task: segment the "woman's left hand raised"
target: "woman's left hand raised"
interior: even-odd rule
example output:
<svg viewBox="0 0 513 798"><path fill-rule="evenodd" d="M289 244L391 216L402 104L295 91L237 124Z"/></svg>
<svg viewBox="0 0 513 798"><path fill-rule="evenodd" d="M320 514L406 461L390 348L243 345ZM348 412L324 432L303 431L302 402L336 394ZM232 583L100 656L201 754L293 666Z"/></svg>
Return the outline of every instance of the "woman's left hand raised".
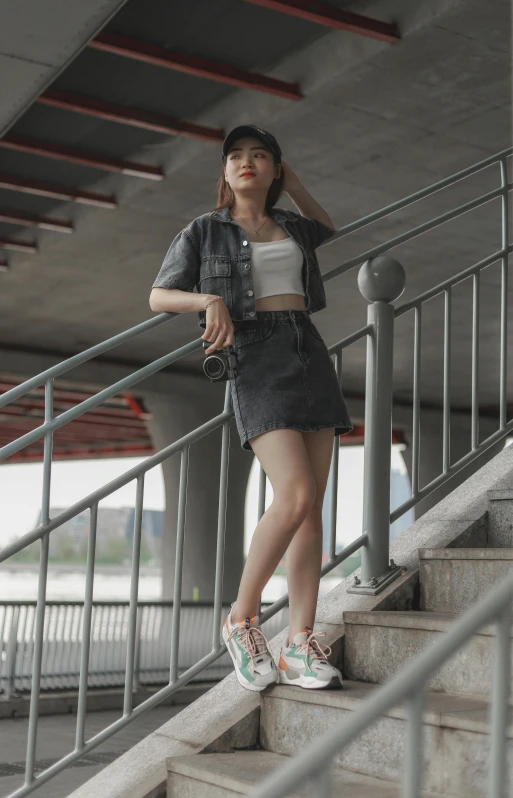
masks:
<svg viewBox="0 0 513 798"><path fill-rule="evenodd" d="M283 190L288 193L290 191L295 189L300 185L300 181L297 176L283 159L281 162L282 169L284 173L284 179Z"/></svg>

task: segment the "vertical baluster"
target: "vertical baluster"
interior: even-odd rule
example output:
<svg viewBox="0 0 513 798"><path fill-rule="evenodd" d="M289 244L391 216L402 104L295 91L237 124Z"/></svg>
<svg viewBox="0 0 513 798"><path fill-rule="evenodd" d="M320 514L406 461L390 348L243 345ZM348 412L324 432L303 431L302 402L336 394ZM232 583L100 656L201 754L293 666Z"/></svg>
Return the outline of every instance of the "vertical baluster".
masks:
<svg viewBox="0 0 513 798"><path fill-rule="evenodd" d="M139 580L140 556L144 491L144 473L137 478L136 503L134 517L134 527L132 557L132 567L127 638L127 649L125 679L124 706L123 717L131 714L132 710L135 654Z"/></svg>
<svg viewBox="0 0 513 798"><path fill-rule="evenodd" d="M81 644L80 636L82 627L83 605L79 605L75 608L77 609L73 646L73 665L72 674L73 672L72 684L73 690L78 686L78 679L80 675Z"/></svg>
<svg viewBox="0 0 513 798"><path fill-rule="evenodd" d="M94 572L98 508L98 503L96 502L90 507L90 521L87 556L85 590L82 623L82 639L78 698L77 707L76 736L75 749L80 751L84 745L84 737L88 682L89 676L89 663L91 632L92 606L94 579Z"/></svg>
<svg viewBox="0 0 513 798"><path fill-rule="evenodd" d="M106 615L105 640L105 648L106 652L105 665L106 679L105 684L109 686L112 682L112 673L114 666L114 652L116 645L116 638L117 618L118 606L116 605L105 607Z"/></svg>
<svg viewBox="0 0 513 798"><path fill-rule="evenodd" d="M7 661L6 633L6 623L8 608L6 605L1 605L0 608L1 617L2 621L0 627L0 690L6 691L5 682L6 684L6 675L3 663Z"/></svg>
<svg viewBox="0 0 513 798"><path fill-rule="evenodd" d="M479 441L479 408L478 401L479 379L479 320L480 298L480 280L481 272L479 271L473 275L473 306L472 329L472 391L471 424L471 441L472 451L477 448Z"/></svg>
<svg viewBox="0 0 513 798"><path fill-rule="evenodd" d="M223 423L222 430L221 459L218 516L214 598L212 634L212 650L217 650L221 644L221 623L222 601L224 566L226 530L226 514L227 500L230 430L230 419ZM227 380L225 394L224 413L231 409L231 384Z"/></svg>
<svg viewBox="0 0 513 798"><path fill-rule="evenodd" d="M45 646L43 650L43 656L41 680L41 685L42 689L55 688L55 676L56 644L56 631L58 610L58 606L50 605L47 609L47 624Z"/></svg>
<svg viewBox="0 0 513 798"><path fill-rule="evenodd" d="M158 637L155 632L156 627L159 616L156 605L153 605L151 614L152 618L151 633L148 637L151 642L152 650L157 639L158 639L160 644L160 634ZM149 672L155 680L157 673L155 667L149 668ZM177 651L178 653L179 643L177 643ZM181 616L179 619L179 625L180 627ZM152 662L152 659L149 660Z"/></svg>
<svg viewBox="0 0 513 798"><path fill-rule="evenodd" d="M27 622L29 618L29 610L28 605L24 604L20 606L20 619L23 618L19 636L18 651L19 673L17 674L18 678L23 675L25 668L26 655L27 627ZM14 683L14 687L16 690L16 683ZM20 687L21 685L21 678L20 680Z"/></svg>
<svg viewBox="0 0 513 798"><path fill-rule="evenodd" d="M30 785L34 780L34 769L37 734L38 711L40 688L42 655L44 638L44 627L49 545L49 533L45 532L41 539L40 548L40 564L39 573L32 674L27 746L25 778L25 785ZM45 526L49 521L51 473L53 440L53 432L45 434L44 443L43 476L41 522ZM45 384L45 422L50 422L53 417L53 380L49 379Z"/></svg>
<svg viewBox="0 0 513 798"><path fill-rule="evenodd" d="M142 605L137 614L137 620L135 634L135 655L134 662L133 685L133 690L138 691L140 684L140 659L141 637L141 633L143 614L146 608Z"/></svg>
<svg viewBox="0 0 513 798"><path fill-rule="evenodd" d="M10 630L7 647L6 664L7 671L6 674L7 679L6 684L6 698L10 698L15 694L16 671L16 667L18 648L18 632L19 620L21 609L19 605L12 606Z"/></svg>
<svg viewBox="0 0 513 798"><path fill-rule="evenodd" d="M507 781L508 777L506 764L507 744L507 732L509 708L509 699L511 672L510 649L510 638L512 619L512 604L508 602L499 615L497 623L492 684L491 739L491 744L489 766L489 798L506 798L506 795L511 795L512 784L507 792Z"/></svg>
<svg viewBox="0 0 513 798"><path fill-rule="evenodd" d="M507 163L506 159L501 159L500 164L502 195L501 200L501 244L503 252L501 267L501 326L500 349L500 429L505 426L507 419L507 322L508 300L508 254L506 250L509 245L509 208L508 175Z"/></svg>
<svg viewBox="0 0 513 798"><path fill-rule="evenodd" d="M444 329L444 366L443 389L443 474L448 473L450 466L450 396L451 385L450 382L451 358L451 286L445 290Z"/></svg>
<svg viewBox="0 0 513 798"><path fill-rule="evenodd" d="M33 605L23 604L24 614L24 621L23 638L20 642L22 646L20 654L19 665L19 670L17 673L20 689L30 689L30 676L32 665L32 652L31 648L33 637L33 628L35 613L35 608Z"/></svg>
<svg viewBox="0 0 513 798"><path fill-rule="evenodd" d="M421 350L422 312L422 305L417 305L415 309L414 350L413 389L413 418L412 422L413 426L412 449L412 497L416 496L419 490L419 467L420 445L420 384Z"/></svg>
<svg viewBox="0 0 513 798"><path fill-rule="evenodd" d="M103 605L96 605L95 615L98 619L97 625L98 633L96 644L96 649L98 653L98 680L97 684L102 686L106 684L106 658L107 646L103 644L105 610L105 606Z"/></svg>
<svg viewBox="0 0 513 798"><path fill-rule="evenodd" d="M266 484L267 476L265 471L261 465L259 471L258 503L257 504L257 522L259 521L265 512L266 494ZM261 616L261 593L258 600L257 614Z"/></svg>
<svg viewBox="0 0 513 798"><path fill-rule="evenodd" d="M329 547L328 554L329 561L333 560L336 555L336 542L337 520L338 498L339 457L340 451L340 437L335 436L333 446L331 466L330 499ZM340 386L342 382L342 350L336 351L335 362L335 368Z"/></svg>
<svg viewBox="0 0 513 798"><path fill-rule="evenodd" d="M69 622L67 625L67 633L66 644L63 648L63 662L62 673L63 687L70 687L71 656L72 640L73 627L75 610L73 605L69 605Z"/></svg>
<svg viewBox="0 0 513 798"><path fill-rule="evenodd" d="M63 668L65 644L65 631L67 627L67 621L69 606L65 604L61 609L60 618L61 616L61 621L59 631L59 642L56 654L55 666L56 672L58 675L58 685L60 688L64 687L62 676L63 672Z"/></svg>
<svg viewBox="0 0 513 798"><path fill-rule="evenodd" d="M402 792L402 798L420 798L423 765L422 742L422 719L424 703L424 689L419 689L418 693L412 696L408 703L408 719L405 734L405 769Z"/></svg>
<svg viewBox="0 0 513 798"><path fill-rule="evenodd" d="M171 640L169 683L174 683L178 677L178 663L182 583L184 536L185 532L187 489L190 446L186 446L182 449L181 458L178 510L174 583Z"/></svg>
<svg viewBox="0 0 513 798"><path fill-rule="evenodd" d="M32 672L34 649L34 641L35 631L36 613L37 605L30 605L31 608L27 607L27 612L30 608L30 629L27 640L26 667L24 665L22 669L23 679L22 688L30 690L31 684L31 680L30 676L25 676L26 672L28 671Z"/></svg>

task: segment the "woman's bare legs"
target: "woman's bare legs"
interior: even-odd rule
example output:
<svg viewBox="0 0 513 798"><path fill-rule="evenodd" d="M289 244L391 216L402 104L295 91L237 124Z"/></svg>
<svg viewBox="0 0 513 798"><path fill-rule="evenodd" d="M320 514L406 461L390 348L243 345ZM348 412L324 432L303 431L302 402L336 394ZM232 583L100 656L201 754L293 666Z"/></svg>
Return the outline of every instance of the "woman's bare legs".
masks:
<svg viewBox="0 0 513 798"><path fill-rule="evenodd" d="M302 433L316 485L316 497L312 507L294 536L288 548L286 557L289 600L289 628L287 645L297 633L304 631L306 625L313 629L317 604L322 556L322 506L332 457L334 438L333 428Z"/></svg>
<svg viewBox="0 0 513 798"><path fill-rule="evenodd" d="M257 614L260 595L286 551L292 539L310 512L315 500L316 488L314 476L306 446L301 431L289 429L279 429L269 431L251 439L251 445L272 486L273 492L273 501L259 521L254 532L241 580L237 598L232 610L232 620L238 622Z"/></svg>

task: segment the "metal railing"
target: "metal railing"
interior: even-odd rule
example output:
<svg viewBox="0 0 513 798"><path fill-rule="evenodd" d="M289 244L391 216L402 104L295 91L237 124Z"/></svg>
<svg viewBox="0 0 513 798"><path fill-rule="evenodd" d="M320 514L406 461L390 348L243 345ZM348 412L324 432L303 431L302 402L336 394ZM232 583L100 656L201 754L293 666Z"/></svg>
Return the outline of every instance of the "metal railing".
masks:
<svg viewBox="0 0 513 798"><path fill-rule="evenodd" d="M77 689L79 685L84 605L79 601L51 601L46 604L40 690L52 691ZM35 617L37 605L35 601L0 601L0 692L5 700L30 691L33 665ZM93 601L92 610L88 678L88 688L120 687L125 684L125 666L129 603L124 601ZM171 642L173 601L143 601L138 602L134 672L134 690L141 686L165 684L169 676L169 654ZM209 651L211 622L213 604L205 602L182 601L178 670L179 676ZM230 654L226 653L194 678L203 681L219 681L234 669ZM281 611L262 624L264 633L269 640L288 624L288 607ZM228 613L230 604L223 606L223 612Z"/></svg>
<svg viewBox="0 0 513 798"><path fill-rule="evenodd" d="M332 767L336 756L382 715L403 701L407 702L408 714L404 736L405 743L404 774L401 798L419 798L422 785L422 733L424 693L428 679L441 665L461 648L475 632L488 623L494 621L497 628L492 686L491 729L491 742L487 798L504 798L512 793L507 792L507 733L511 671L511 635L513 592L513 574L509 574L480 600L469 608L434 643L428 644L419 655L409 662L387 683L376 688L375 693L350 715L315 739L313 743L268 776L248 794L248 798L284 798L310 780L308 794L315 798L330 798L334 795Z"/></svg>
<svg viewBox="0 0 513 798"><path fill-rule="evenodd" d="M53 381L79 365L179 315L175 313L162 313L37 375L0 396L0 408L40 386L45 385L45 420L42 425L0 449L1 461L39 439L44 438L42 509L40 525L0 551L0 563L39 539L40 543L40 569L34 627L33 660L25 782L10 798L26 796L76 760L186 684L225 653L221 632L222 595L230 422L233 416L230 387L226 384L224 411L51 519L49 511L53 432L110 398L203 346L201 337L147 365L54 418ZM325 245L480 171L489 165L500 164L501 186L384 243L329 271L322 279L326 282L364 262L359 275L360 290L370 301L367 324L328 349L335 358L336 374L342 379L342 351L366 337L367 353L364 462L364 513L362 534L341 552L336 554L336 529L339 445L334 438L331 468L331 502L329 560L321 569L322 577L362 547L362 580L350 590L376 593L400 573L402 568L389 561L389 524L440 486L471 461L478 461L489 448L507 436L513 425L506 417L506 396L507 258L512 249L508 236L508 199L512 184L507 182L507 158L513 151L512 147L340 229ZM444 473L420 490L418 484L419 447L418 442L421 307L428 297L426 293L396 311L390 303L404 291L404 269L384 252L496 198L501 197L502 249L429 292L446 291L444 363ZM43 648L49 538L52 531L79 513L89 510L90 515L85 592L82 619L79 689L75 749L35 778L34 765ZM123 716L86 742L84 736L93 606L93 590L98 502L135 479L136 489L130 598L126 628L126 672ZM449 451L450 413L449 390L450 364L450 287L472 273L475 282L474 307L479 300L477 274L496 261L501 261L501 322L500 429L479 444L477 438L477 313L474 317L473 350L474 375L472 401L474 423L473 450L451 465ZM136 708L132 706L137 638L139 561L145 473L177 453L181 457L173 602L168 684ZM211 630L211 651L178 676L182 574L189 454L192 445L221 426L222 432L214 600ZM393 334L395 317L414 307L416 311L413 473L413 497L390 515L390 470ZM260 614L262 624L288 604L288 593ZM265 511L266 473L260 468L258 519Z"/></svg>

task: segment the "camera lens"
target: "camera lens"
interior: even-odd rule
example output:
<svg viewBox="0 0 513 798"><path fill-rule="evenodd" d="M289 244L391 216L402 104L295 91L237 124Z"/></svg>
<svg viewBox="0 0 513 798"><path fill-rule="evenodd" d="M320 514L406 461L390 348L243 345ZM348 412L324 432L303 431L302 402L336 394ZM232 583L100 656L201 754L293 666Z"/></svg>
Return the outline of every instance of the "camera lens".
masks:
<svg viewBox="0 0 513 798"><path fill-rule="evenodd" d="M208 376L213 379L218 378L223 375L225 369L224 362L219 358L214 356L210 356L204 363L204 370L207 375Z"/></svg>

